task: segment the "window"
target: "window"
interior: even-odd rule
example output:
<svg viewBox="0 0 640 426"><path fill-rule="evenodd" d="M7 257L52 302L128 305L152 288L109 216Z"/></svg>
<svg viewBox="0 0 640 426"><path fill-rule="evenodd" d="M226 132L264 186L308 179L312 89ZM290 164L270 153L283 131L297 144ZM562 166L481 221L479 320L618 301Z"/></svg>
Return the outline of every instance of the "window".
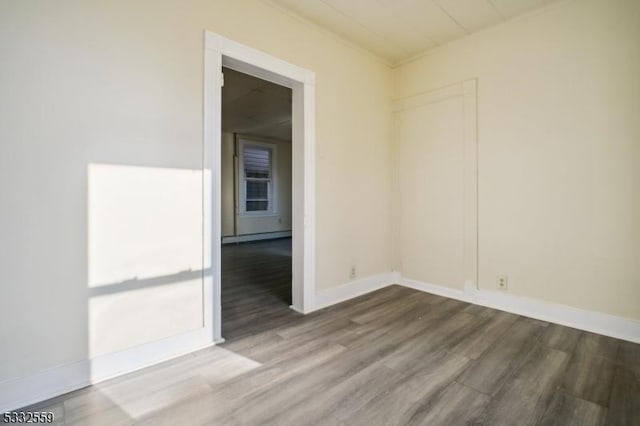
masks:
<svg viewBox="0 0 640 426"><path fill-rule="evenodd" d="M275 190L274 161L276 145L268 143L250 141L241 139L239 144L240 150L240 200L241 214L248 215L262 215L275 213Z"/></svg>

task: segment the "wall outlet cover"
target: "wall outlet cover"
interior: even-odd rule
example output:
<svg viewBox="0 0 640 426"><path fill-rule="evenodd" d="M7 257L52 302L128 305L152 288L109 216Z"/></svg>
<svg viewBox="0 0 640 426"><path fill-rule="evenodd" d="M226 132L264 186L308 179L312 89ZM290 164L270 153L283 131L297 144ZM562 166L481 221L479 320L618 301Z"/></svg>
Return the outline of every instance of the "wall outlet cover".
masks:
<svg viewBox="0 0 640 426"><path fill-rule="evenodd" d="M499 289L503 290L507 290L508 288L508 276L506 275L497 275L497 285Z"/></svg>

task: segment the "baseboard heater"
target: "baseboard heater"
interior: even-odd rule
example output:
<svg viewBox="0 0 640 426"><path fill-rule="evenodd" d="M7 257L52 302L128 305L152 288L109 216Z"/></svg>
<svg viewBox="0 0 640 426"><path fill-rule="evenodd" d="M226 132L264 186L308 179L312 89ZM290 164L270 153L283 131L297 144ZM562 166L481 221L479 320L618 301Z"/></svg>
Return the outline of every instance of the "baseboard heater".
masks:
<svg viewBox="0 0 640 426"><path fill-rule="evenodd" d="M276 231L278 232L257 233L253 234L249 234L234 236L230 236L222 237L222 244L226 244L244 242L273 239L284 238L293 236L291 231Z"/></svg>

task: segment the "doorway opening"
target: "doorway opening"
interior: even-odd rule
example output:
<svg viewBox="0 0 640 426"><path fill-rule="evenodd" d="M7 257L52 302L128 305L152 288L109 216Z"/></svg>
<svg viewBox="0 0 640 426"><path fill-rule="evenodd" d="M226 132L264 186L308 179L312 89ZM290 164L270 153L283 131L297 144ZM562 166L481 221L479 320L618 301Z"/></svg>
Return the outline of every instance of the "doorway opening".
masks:
<svg viewBox="0 0 640 426"><path fill-rule="evenodd" d="M315 275L315 73L287 62L273 56L207 31L205 35L203 189L203 216L204 242L203 246L204 272L203 276L205 329L209 331L213 342L223 342L222 323L222 277L223 219L227 225L228 219L223 217L223 101L222 90L224 77L223 68L229 73L236 72L290 89L291 123L291 185L291 250L290 308L305 314L314 309ZM268 191L269 185L274 189L275 182L269 182L270 174L257 172L253 176L238 174L238 188L243 188L244 200L238 195L239 211L249 217L257 211L263 213L274 213L268 209L276 207ZM263 144L273 137L258 141L252 131L243 131L232 137L235 146L249 147L249 153L275 158L281 155ZM234 243L243 240L237 232L232 235ZM258 323L261 319L258 313L255 319Z"/></svg>
<svg viewBox="0 0 640 426"><path fill-rule="evenodd" d="M293 313L289 308L292 303L292 202L292 89L243 73L223 67L222 107L221 164L222 239L221 260L222 333L225 339L234 339L276 327L287 322Z"/></svg>

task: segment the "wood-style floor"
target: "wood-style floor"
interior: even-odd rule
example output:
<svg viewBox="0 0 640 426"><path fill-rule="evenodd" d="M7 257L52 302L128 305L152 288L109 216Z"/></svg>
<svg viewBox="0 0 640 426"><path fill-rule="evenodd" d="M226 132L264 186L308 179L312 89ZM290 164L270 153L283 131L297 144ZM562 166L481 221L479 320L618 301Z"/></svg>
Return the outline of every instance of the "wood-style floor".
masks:
<svg viewBox="0 0 640 426"><path fill-rule="evenodd" d="M409 424L432 425L640 425L640 345L477 306L397 286L393 286L305 316L289 310L289 240L271 242L225 246L223 295L226 343L63 396L31 408L55 411L61 424L102 425L146 424L151 425L400 425Z"/></svg>
<svg viewBox="0 0 640 426"><path fill-rule="evenodd" d="M300 316L290 309L291 301L291 237L282 239L224 245L222 252L222 291L223 323L222 330L224 338L228 341L233 341L243 337L276 328L296 319Z"/></svg>

